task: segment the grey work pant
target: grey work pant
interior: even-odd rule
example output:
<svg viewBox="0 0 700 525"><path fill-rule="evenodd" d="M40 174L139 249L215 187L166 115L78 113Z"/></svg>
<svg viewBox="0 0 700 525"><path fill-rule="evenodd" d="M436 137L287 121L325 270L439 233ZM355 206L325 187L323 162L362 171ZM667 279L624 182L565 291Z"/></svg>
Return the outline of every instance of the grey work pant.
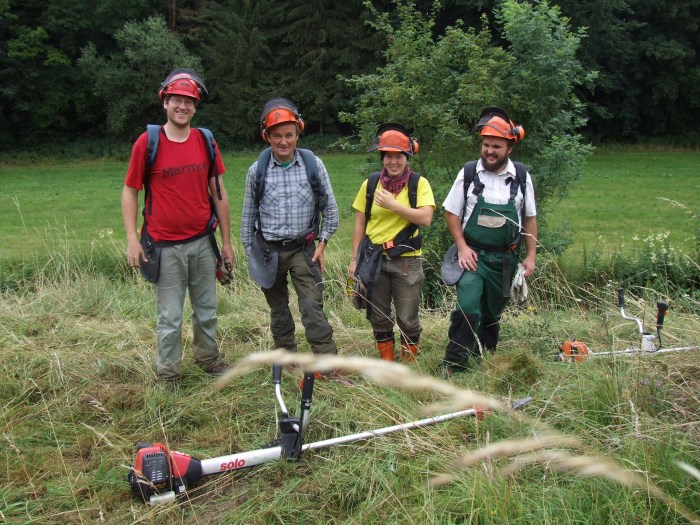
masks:
<svg viewBox="0 0 700 525"><path fill-rule="evenodd" d="M375 333L388 333L393 331L395 321L392 312L392 301L396 315L396 323L402 335L412 341L418 341L422 328L419 319L419 310L424 274L421 257L396 257L392 259L382 256L380 277L376 281L373 289L370 322Z"/></svg>
<svg viewBox="0 0 700 525"><path fill-rule="evenodd" d="M321 354L337 354L337 348L333 338L333 331L323 311L323 301L321 289L311 272L304 253L304 247L296 250L279 252L279 261L276 280L272 288L262 291L271 310L271 330L275 346L284 347L292 351L296 351L297 347L295 336L295 324L289 306L289 297L287 273L290 277L298 298L298 302L302 323L305 329L305 335L314 353Z"/></svg>
<svg viewBox="0 0 700 525"><path fill-rule="evenodd" d="M155 286L157 302L157 321L156 328L158 352L156 359L156 370L158 378L163 380L176 379L180 376L182 364L182 327L185 296L188 291L192 308L193 340L193 352L196 363L205 369L217 363L220 356L216 343L217 307L215 269L216 260L209 240L207 236L191 242L162 248L159 275Z"/></svg>

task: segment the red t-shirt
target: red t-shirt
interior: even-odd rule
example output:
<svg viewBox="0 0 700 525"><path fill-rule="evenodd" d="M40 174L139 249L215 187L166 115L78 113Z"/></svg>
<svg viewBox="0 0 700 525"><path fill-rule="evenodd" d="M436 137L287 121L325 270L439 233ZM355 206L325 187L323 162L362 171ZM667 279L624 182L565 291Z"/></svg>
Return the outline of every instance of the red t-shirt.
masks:
<svg viewBox="0 0 700 525"><path fill-rule="evenodd" d="M161 130L156 158L150 172L149 182L152 201L151 212L146 218L150 235L157 241L177 241L189 238L204 232L211 215L208 178L210 163L205 136L195 128L191 128L188 139L181 143L171 141ZM143 132L134 145L124 185L139 190L143 189L146 165L147 133ZM223 174L225 170L217 144L216 167L214 173Z"/></svg>

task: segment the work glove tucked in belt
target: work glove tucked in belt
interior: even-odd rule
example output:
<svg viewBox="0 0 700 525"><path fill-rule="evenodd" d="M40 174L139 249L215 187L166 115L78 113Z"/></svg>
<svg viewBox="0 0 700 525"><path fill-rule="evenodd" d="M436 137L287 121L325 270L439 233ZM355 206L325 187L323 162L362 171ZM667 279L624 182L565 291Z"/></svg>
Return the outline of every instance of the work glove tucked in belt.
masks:
<svg viewBox="0 0 700 525"><path fill-rule="evenodd" d="M511 287L511 297L514 302L522 302L527 298L528 290L525 277L525 269L520 263L518 266L517 272L512 282Z"/></svg>

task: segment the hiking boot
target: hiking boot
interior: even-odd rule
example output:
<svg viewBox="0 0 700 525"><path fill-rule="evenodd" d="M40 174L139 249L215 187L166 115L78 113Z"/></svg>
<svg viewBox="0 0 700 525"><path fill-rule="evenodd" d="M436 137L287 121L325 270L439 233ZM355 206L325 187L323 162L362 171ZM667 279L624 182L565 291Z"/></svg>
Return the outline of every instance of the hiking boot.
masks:
<svg viewBox="0 0 700 525"><path fill-rule="evenodd" d="M207 374L214 376L220 376L226 373L230 369L224 364L218 363L209 367L204 370Z"/></svg>
<svg viewBox="0 0 700 525"><path fill-rule="evenodd" d="M344 377L344 373L340 370L330 370L332 371L321 373L320 375L320 379L332 381L340 381Z"/></svg>
<svg viewBox="0 0 700 525"><path fill-rule="evenodd" d="M466 368L460 367L454 367L443 364L440 369L440 377L445 380L451 380L456 374L460 374L466 371Z"/></svg>

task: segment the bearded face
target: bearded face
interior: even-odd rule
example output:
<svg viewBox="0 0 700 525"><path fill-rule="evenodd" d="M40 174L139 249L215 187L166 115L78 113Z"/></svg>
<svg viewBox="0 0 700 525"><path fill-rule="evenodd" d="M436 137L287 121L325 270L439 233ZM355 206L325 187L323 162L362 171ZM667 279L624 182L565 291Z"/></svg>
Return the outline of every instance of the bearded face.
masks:
<svg viewBox="0 0 700 525"><path fill-rule="evenodd" d="M492 173L499 173L505 167L510 155L512 151L512 143L506 139L497 137L485 136L482 143L481 154L481 159L483 167L488 171Z"/></svg>

